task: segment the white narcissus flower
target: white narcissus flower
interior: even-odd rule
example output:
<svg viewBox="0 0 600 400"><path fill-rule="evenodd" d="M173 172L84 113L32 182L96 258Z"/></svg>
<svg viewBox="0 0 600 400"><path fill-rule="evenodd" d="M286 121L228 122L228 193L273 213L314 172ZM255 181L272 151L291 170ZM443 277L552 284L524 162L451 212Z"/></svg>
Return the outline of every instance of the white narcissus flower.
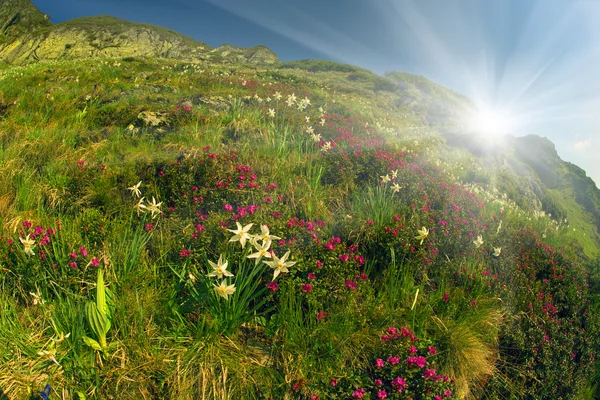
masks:
<svg viewBox="0 0 600 400"><path fill-rule="evenodd" d="M429 233L429 229L423 226L422 229L418 230L419 235L414 238L419 240L421 240L420 245L422 245L425 238L426 239L428 237Z"/></svg>
<svg viewBox="0 0 600 400"><path fill-rule="evenodd" d="M143 203L145 197L142 197L134 207L136 210L138 215L139 215L141 211L143 213L146 211L144 211L147 207Z"/></svg>
<svg viewBox="0 0 600 400"><path fill-rule="evenodd" d="M230 238L229 242L233 242L238 241L240 242L242 248L244 248L247 240L251 238L250 234L248 233L251 228L253 225L253 223L247 225L242 228L241 224L240 223L236 221L237 229L233 230L228 229L228 232L229 231L235 234L234 236Z"/></svg>
<svg viewBox="0 0 600 400"><path fill-rule="evenodd" d="M280 240L281 238L277 236L273 235L271 235L269 229L267 225L261 225L261 233L257 235L254 235L254 238L258 240L262 240L263 242L276 240Z"/></svg>
<svg viewBox="0 0 600 400"><path fill-rule="evenodd" d="M386 176L380 176L382 180L383 183L387 183L390 182L391 178L390 180L389 174L384 175Z"/></svg>
<svg viewBox="0 0 600 400"><path fill-rule="evenodd" d="M30 235L28 234L25 239L20 237L19 239L23 245L23 251L27 254L31 256L35 255L34 250L33 252L33 247L35 247L35 241L32 239L30 239Z"/></svg>
<svg viewBox="0 0 600 400"><path fill-rule="evenodd" d="M313 141L317 142L321 141L321 136L322 135L318 134L313 133L311 137L312 137Z"/></svg>
<svg viewBox="0 0 600 400"><path fill-rule="evenodd" d="M292 266L297 262L293 261L286 261L290 254L289 249L282 258L278 258L274 253L272 256L272 261L264 261L262 262L274 269L274 273L273 280L277 278L279 274L283 272L285 273L289 272L288 267Z"/></svg>
<svg viewBox="0 0 600 400"><path fill-rule="evenodd" d="M152 197L152 203L149 203L145 208L152 213L152 218L154 218L161 213L160 207L162 204L162 202L157 203L154 197Z"/></svg>
<svg viewBox="0 0 600 400"><path fill-rule="evenodd" d="M248 258L255 258L257 264L263 257L267 258L271 258L271 254L269 251L272 242L269 240L265 241L264 240L260 246L257 241L253 243L253 244L257 251L257 252L251 254L246 257Z"/></svg>
<svg viewBox="0 0 600 400"><path fill-rule="evenodd" d="M41 295L38 289L37 293L29 292L29 293L33 298L33 305L44 304L45 302L41 296Z"/></svg>
<svg viewBox="0 0 600 400"><path fill-rule="evenodd" d="M288 96L288 98L286 102L290 108L296 101L296 97L294 93L292 93L292 94Z"/></svg>
<svg viewBox="0 0 600 400"><path fill-rule="evenodd" d="M498 248L494 248L494 252L493 255L497 257L501 254L502 250L500 247Z"/></svg>
<svg viewBox="0 0 600 400"><path fill-rule="evenodd" d="M236 291L235 284L229 285L227 285L225 281L221 281L220 285L214 285L214 289L217 294L227 300L228 300L228 296L233 294Z"/></svg>
<svg viewBox="0 0 600 400"><path fill-rule="evenodd" d="M396 193L400 191L401 187L399 184L395 183L392 186L393 189Z"/></svg>
<svg viewBox="0 0 600 400"><path fill-rule="evenodd" d="M325 118L321 118L319 124L322 126L324 126L326 122Z"/></svg>
<svg viewBox="0 0 600 400"><path fill-rule="evenodd" d="M279 92L275 92L274 97L278 102L282 97L282 96Z"/></svg>
<svg viewBox="0 0 600 400"><path fill-rule="evenodd" d="M481 235L478 235L476 240L473 241L473 242L477 249L478 248L484 243L484 242Z"/></svg>
<svg viewBox="0 0 600 400"><path fill-rule="evenodd" d="M139 188L142 182L143 181L139 181L137 184L132 186L127 189L130 190L131 190L133 195L134 195L139 198L141 196L141 192L140 192Z"/></svg>
<svg viewBox="0 0 600 400"><path fill-rule="evenodd" d="M269 117L274 118L275 116L275 110L271 108L270 107L268 111Z"/></svg>
<svg viewBox="0 0 600 400"><path fill-rule="evenodd" d="M221 279L224 277L230 277L234 276L231 272L227 271L228 262L227 260L223 262L221 254L218 261L216 264L213 262L209 260L208 262L211 266L213 268L213 272L210 273L206 276L211 277L218 277L216 278Z"/></svg>

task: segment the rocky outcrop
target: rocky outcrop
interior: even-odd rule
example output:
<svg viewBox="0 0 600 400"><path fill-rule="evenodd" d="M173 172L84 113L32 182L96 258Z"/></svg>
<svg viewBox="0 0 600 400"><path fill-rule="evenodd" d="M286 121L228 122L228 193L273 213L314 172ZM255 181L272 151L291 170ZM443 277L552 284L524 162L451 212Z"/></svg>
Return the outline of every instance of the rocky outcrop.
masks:
<svg viewBox="0 0 600 400"><path fill-rule="evenodd" d="M80 18L54 25L49 21L49 17L41 12L27 0L0 0L0 36L0 60L8 63L20 64L42 60L73 59L96 57L114 58L133 57L158 57L182 60L207 60L230 63L270 64L280 61L276 55L263 45L248 49L226 45L216 48L212 48L206 44L164 28L146 24L138 24L108 16L103 16Z"/></svg>

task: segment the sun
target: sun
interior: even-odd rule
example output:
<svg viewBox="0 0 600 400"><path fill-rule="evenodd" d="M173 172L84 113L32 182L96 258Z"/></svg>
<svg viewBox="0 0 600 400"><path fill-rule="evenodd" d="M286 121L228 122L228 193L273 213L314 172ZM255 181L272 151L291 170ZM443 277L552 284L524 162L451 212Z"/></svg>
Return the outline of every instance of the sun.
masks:
<svg viewBox="0 0 600 400"><path fill-rule="evenodd" d="M467 128L469 132L490 140L492 141L496 141L508 134L514 134L519 124L517 117L506 109L499 108L497 109L489 107L482 107L470 115L467 120Z"/></svg>

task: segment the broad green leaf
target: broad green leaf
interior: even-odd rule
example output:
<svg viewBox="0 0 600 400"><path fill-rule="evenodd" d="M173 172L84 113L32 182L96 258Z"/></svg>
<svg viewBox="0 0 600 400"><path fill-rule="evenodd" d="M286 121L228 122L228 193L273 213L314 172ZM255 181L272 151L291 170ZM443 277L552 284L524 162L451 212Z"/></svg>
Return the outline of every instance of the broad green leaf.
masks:
<svg viewBox="0 0 600 400"><path fill-rule="evenodd" d="M83 336L83 340L85 343L87 345L95 350L100 351L102 351L102 348L98 342L93 339L86 336Z"/></svg>

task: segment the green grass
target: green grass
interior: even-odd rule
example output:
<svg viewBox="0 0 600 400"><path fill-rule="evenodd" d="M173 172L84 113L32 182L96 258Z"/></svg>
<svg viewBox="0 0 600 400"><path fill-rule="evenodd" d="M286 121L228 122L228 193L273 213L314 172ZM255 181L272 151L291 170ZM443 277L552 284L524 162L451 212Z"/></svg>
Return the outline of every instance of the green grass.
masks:
<svg viewBox="0 0 600 400"><path fill-rule="evenodd" d="M421 340L417 351L441 374L454 378L452 398L544 398L548 386L565 398L593 398L589 377L597 373L589 359L597 343L579 331L598 332L598 322L589 304L598 295L585 284L599 249L595 225L568 189L547 189L547 194L568 214L568 228L541 214L519 176L510 171L502 172L465 150L447 146L437 130L450 121L434 111L448 102L459 108L464 99L420 77L394 73L384 79L354 67L319 61L301 61L258 70L252 66L137 59L102 63L92 60L52 62L0 69L3 102L12 104L0 121L0 397L24 398L42 390L47 382L65 399L86 398L278 399L349 398L355 389L366 388L374 396L375 360L393 355L381 337L390 327L411 329ZM257 235L264 224L276 238L269 247L280 257L289 250L293 266L276 278L277 289L272 291L273 268L245 257L255 248L229 242L237 223L254 224L249 233ZM84 335L100 341L85 303L97 301L97 261L112 299L111 325L100 351L84 344ZM237 288L226 301L213 290L219 279L206 276L222 253L234 275L224 280ZM138 183L147 208L152 198L161 203L160 212L138 214L133 207L139 200L128 188ZM163 113L163 124L152 127L137 117L143 111ZM91 20L121 30L120 20L99 16ZM549 332L548 351L534 352L545 332ZM557 309L560 319L573 318L569 324L557 324L547 302ZM197 95L205 101L186 110L181 104ZM28 234L34 238L33 255L28 254L22 242ZM423 380L421 389L441 390L436 382ZM422 242L415 237L424 225L430 233ZM416 383L423 375L407 371L406 379ZM70 26L88 26L90 19L69 21ZM320 144L306 131L309 125L321 136ZM312 103L302 110L298 102L306 96ZM390 183L379 182L393 171L397 174ZM485 243L477 248L472 241L481 234ZM394 350L408 356L408 345ZM329 151L321 148L326 141L335 144ZM500 257L492 255L495 247L503 248ZM297 103L285 104L292 92ZM34 304L39 294L45 304Z"/></svg>

